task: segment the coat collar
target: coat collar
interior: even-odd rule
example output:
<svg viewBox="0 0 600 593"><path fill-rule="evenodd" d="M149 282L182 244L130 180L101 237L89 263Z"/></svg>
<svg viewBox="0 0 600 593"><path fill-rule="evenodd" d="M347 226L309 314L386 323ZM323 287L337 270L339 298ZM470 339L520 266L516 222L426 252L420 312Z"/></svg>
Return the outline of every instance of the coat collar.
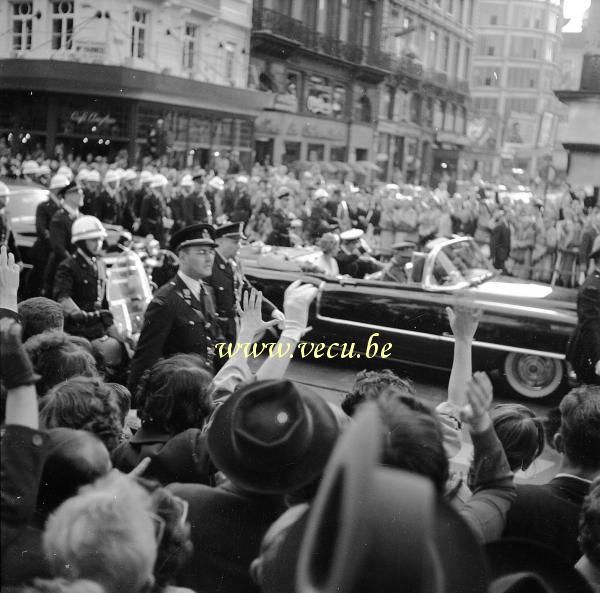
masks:
<svg viewBox="0 0 600 593"><path fill-rule="evenodd" d="M154 443L167 443L171 438L171 436L167 434L150 427L142 425L142 427L130 438L130 443L138 445Z"/></svg>
<svg viewBox="0 0 600 593"><path fill-rule="evenodd" d="M215 254L213 266L213 270L215 267L229 275L233 275L233 270L231 265L229 261L224 258L216 249Z"/></svg>

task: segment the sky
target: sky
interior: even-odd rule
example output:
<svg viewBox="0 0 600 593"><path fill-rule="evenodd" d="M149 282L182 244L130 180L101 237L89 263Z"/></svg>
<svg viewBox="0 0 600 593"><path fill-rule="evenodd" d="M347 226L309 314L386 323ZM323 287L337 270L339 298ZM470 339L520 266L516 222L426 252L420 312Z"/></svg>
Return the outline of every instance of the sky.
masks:
<svg viewBox="0 0 600 593"><path fill-rule="evenodd" d="M590 5L590 0L564 0L564 15L566 19L570 18L571 22L562 30L565 32L576 32L581 31L582 23L582 18L585 12Z"/></svg>

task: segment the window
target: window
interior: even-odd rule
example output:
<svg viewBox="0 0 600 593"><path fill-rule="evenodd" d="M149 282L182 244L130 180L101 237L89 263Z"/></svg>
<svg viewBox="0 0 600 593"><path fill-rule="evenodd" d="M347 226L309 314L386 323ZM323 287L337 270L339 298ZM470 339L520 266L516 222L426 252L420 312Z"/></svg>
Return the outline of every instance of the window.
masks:
<svg viewBox="0 0 600 593"><path fill-rule="evenodd" d="M308 144L307 151L307 160L311 162L320 161L324 161L324 148L325 148L323 144Z"/></svg>
<svg viewBox="0 0 600 593"><path fill-rule="evenodd" d="M454 132L456 107L448 102L446 105L444 123L444 131Z"/></svg>
<svg viewBox="0 0 600 593"><path fill-rule="evenodd" d="M134 8L133 15L133 20L131 38L131 57L142 59L145 57L145 51L147 39L147 26L149 18L149 12L136 8Z"/></svg>
<svg viewBox="0 0 600 593"><path fill-rule="evenodd" d="M544 57L546 61L550 62L554 62L554 61L556 57L556 52L555 54L556 47L554 42L550 40L549 39L546 43L545 52Z"/></svg>
<svg viewBox="0 0 600 593"><path fill-rule="evenodd" d="M454 130L460 134L465 134L466 130L465 131L466 117L466 108L462 107L458 107L456 111L456 117Z"/></svg>
<svg viewBox="0 0 600 593"><path fill-rule="evenodd" d="M477 37L477 42L475 47L476 55L481 56L496 56L503 55L504 51L504 36L496 35L482 35Z"/></svg>
<svg viewBox="0 0 600 593"><path fill-rule="evenodd" d="M512 111L516 112L525 113L537 113L537 98L524 98L511 98L507 99L505 107L505 112L508 113Z"/></svg>
<svg viewBox="0 0 600 593"><path fill-rule="evenodd" d="M350 0L341 0L340 13L340 26L339 39L343 41L348 41L349 30L350 12Z"/></svg>
<svg viewBox="0 0 600 593"><path fill-rule="evenodd" d="M548 16L548 31L552 33L557 33L558 31L558 15L554 13L550 13Z"/></svg>
<svg viewBox="0 0 600 593"><path fill-rule="evenodd" d="M371 122L371 104L369 99L366 94L364 94L358 98L355 104L355 119L360 122L364 122L368 123Z"/></svg>
<svg viewBox="0 0 600 593"><path fill-rule="evenodd" d="M454 50L454 59L453 74L455 77L459 77L460 65L460 57L461 45L459 40L457 39L455 43Z"/></svg>
<svg viewBox="0 0 600 593"><path fill-rule="evenodd" d="M61 0L52 2L52 50L71 50L72 48L74 5L74 0Z"/></svg>
<svg viewBox="0 0 600 593"><path fill-rule="evenodd" d="M410 99L410 121L417 124L420 124L421 120L422 102L422 98L418 93L413 93Z"/></svg>
<svg viewBox="0 0 600 593"><path fill-rule="evenodd" d="M33 1L26 1L24 2L14 2L12 5L12 30L13 34L12 47L13 50L30 50L32 43L33 6Z"/></svg>
<svg viewBox="0 0 600 593"><path fill-rule="evenodd" d="M487 97L474 97L472 100L473 109L476 111L487 112L497 112L498 110L499 101L497 98Z"/></svg>
<svg viewBox="0 0 600 593"><path fill-rule="evenodd" d="M469 75L468 74L470 70L470 63L471 55L470 57L471 52L470 48L466 48L465 52L464 69L465 77Z"/></svg>
<svg viewBox="0 0 600 593"><path fill-rule="evenodd" d="M514 25L526 28L542 29L544 12L543 9L524 6L519 8L519 10L515 11L515 20Z"/></svg>
<svg viewBox="0 0 600 593"><path fill-rule="evenodd" d="M183 48L183 68L186 69L193 70L196 64L196 56L198 48L198 26L187 22L184 29Z"/></svg>
<svg viewBox="0 0 600 593"><path fill-rule="evenodd" d="M433 127L441 130L443 126L443 122L445 105L439 101L436 100L433 107Z"/></svg>
<svg viewBox="0 0 600 593"><path fill-rule="evenodd" d="M442 70L447 73L449 68L450 58L450 37L445 35L443 44L442 65Z"/></svg>
<svg viewBox="0 0 600 593"><path fill-rule="evenodd" d="M489 87L496 87L500 85L500 74L501 70L500 66L490 66L473 67L472 80L473 86L480 87L484 86Z"/></svg>
<svg viewBox="0 0 600 593"><path fill-rule="evenodd" d="M448 0L447 8L447 12L450 14L453 14L454 12L454 1L456 0Z"/></svg>
<svg viewBox="0 0 600 593"><path fill-rule="evenodd" d="M236 44L232 42L225 42L225 79L233 84L235 75L235 56Z"/></svg>
<svg viewBox="0 0 600 593"><path fill-rule="evenodd" d="M373 17L375 10L374 2L370 0L365 3L365 10L363 14L362 37L362 44L365 48L370 46L371 44L372 29Z"/></svg>
<svg viewBox="0 0 600 593"><path fill-rule="evenodd" d="M498 19L497 15L492 15L490 18L490 25L492 25L494 26L498 25Z"/></svg>
<svg viewBox="0 0 600 593"><path fill-rule="evenodd" d="M502 26L506 25L507 17L507 4L491 3L486 2L479 5L478 14L478 21L481 25Z"/></svg>
<svg viewBox="0 0 600 593"><path fill-rule="evenodd" d="M386 86L381 94L380 109L379 116L383 118L392 119L393 115L393 91L391 87Z"/></svg>
<svg viewBox="0 0 600 593"><path fill-rule="evenodd" d="M513 57L537 59L541 57L542 39L523 36L513 36L511 39L511 43L510 56Z"/></svg>
<svg viewBox="0 0 600 593"><path fill-rule="evenodd" d="M431 68L435 69L437 66L438 50L439 34L435 31L431 31L429 37L430 43L429 64Z"/></svg>
<svg viewBox="0 0 600 593"><path fill-rule="evenodd" d="M528 68L512 67L508 69L507 80L507 86L515 88L537 88L539 83L539 74L540 72L538 68Z"/></svg>

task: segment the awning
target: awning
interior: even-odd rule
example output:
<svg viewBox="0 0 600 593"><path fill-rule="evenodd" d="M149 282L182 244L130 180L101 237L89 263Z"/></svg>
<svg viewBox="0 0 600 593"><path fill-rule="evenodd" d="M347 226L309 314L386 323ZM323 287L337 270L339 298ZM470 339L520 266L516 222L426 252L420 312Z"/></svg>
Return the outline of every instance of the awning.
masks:
<svg viewBox="0 0 600 593"><path fill-rule="evenodd" d="M570 184L575 185L583 185L600 186L600 152L571 152L569 155L569 165L567 179Z"/></svg>
<svg viewBox="0 0 600 593"><path fill-rule="evenodd" d="M49 60L5 59L0 61L0 90L28 90L78 94L94 96L117 97L185 107L254 118L264 109L272 107L274 95L267 93L197 81L180 77L117 66Z"/></svg>

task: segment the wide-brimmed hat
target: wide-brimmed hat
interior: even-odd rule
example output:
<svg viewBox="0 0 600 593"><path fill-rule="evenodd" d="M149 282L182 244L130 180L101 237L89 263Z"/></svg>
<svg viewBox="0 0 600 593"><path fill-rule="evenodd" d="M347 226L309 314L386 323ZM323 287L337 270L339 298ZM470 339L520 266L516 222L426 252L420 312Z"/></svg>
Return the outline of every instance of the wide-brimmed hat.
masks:
<svg viewBox="0 0 600 593"><path fill-rule="evenodd" d="M216 246L214 239L214 227L208 224L200 223L199 224L191 225L180 230L173 235L170 242L171 249L175 252L185 247L196 246L207 246L212 247Z"/></svg>
<svg viewBox="0 0 600 593"><path fill-rule="evenodd" d="M302 385L286 380L270 380L255 382L240 389L218 408L208 432L208 448L212 461L232 482L246 490L263 493L282 493L294 491L308 484L321 475L332 451L339 433L338 423L329 406L318 394Z"/></svg>
<svg viewBox="0 0 600 593"><path fill-rule="evenodd" d="M582 575L560 554L554 550L538 542L515 538L508 538L486 544L485 548L492 584L490 588L490 593L538 593L591 593L591 589Z"/></svg>
<svg viewBox="0 0 600 593"><path fill-rule="evenodd" d="M244 223L231 223L229 224L223 225L215 229L215 239L224 238L230 238L235 240L240 239L247 239L243 231Z"/></svg>
<svg viewBox="0 0 600 593"><path fill-rule="evenodd" d="M468 525L453 509L437 496L433 484L422 476L378 465L382 440L381 422L376 404L367 404L339 441L328 465L316 498L312 504L298 558L295 590L319 592L358 591L383 593L401 591L419 592L442 591L449 593L487 593L488 578L483 553Z"/></svg>

